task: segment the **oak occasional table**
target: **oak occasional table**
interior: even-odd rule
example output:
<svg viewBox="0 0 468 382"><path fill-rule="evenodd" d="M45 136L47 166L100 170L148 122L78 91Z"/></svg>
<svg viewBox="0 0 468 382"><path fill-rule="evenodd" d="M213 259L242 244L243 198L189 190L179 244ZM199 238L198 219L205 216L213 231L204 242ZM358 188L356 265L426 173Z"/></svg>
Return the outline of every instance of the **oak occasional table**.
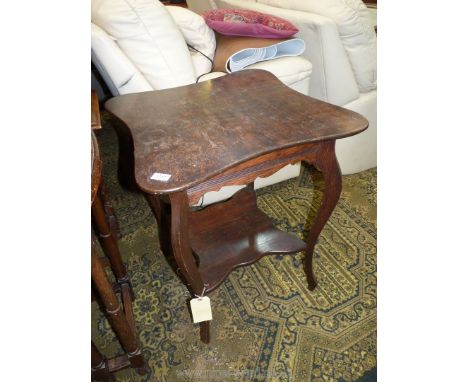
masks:
<svg viewBox="0 0 468 382"><path fill-rule="evenodd" d="M309 289L314 290L316 282L312 267L312 255L317 238L338 201L341 190L341 172L335 154L335 140L360 133L368 127L368 121L357 113L303 95L285 86L269 72L258 70L246 70L202 83L170 89L118 96L108 101L104 107L122 121L123 131L133 149L135 181L148 197L158 223L161 249L169 256L174 256L180 275L194 297L214 291L235 268L253 263L268 254L305 252L305 271ZM322 171L325 182L324 197L305 243L294 235L278 230L267 216L257 208L253 184L256 178L269 176L284 166L304 160ZM218 190L225 185L248 185L226 201L214 204L199 210L192 208L206 192ZM209 321L200 323L200 334L202 342L209 343Z"/></svg>

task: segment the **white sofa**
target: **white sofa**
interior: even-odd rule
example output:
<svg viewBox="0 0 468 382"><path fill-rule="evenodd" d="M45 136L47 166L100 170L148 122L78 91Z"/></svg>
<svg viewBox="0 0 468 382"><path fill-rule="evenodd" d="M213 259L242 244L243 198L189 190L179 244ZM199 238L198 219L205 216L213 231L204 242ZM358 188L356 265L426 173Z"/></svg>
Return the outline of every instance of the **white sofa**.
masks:
<svg viewBox="0 0 468 382"><path fill-rule="evenodd" d="M308 95L355 111L369 119L369 128L361 134L337 141L336 152L343 174L355 173L377 166L376 140L377 132L376 35L373 27L376 15L371 13L361 0L186 0L189 8L201 13L212 8L239 8L248 9L281 17L290 21L300 29L297 37L303 38L307 46L303 56L312 62L314 68L309 86Z"/></svg>
<svg viewBox="0 0 468 382"><path fill-rule="evenodd" d="M215 49L215 37L213 32L199 15L179 7L165 7L157 0L92 0L92 21L91 30L92 60L114 96L118 95L176 87L195 83L199 77L201 81L225 75L225 73L212 73L205 75L211 68L211 63L199 53L188 49L187 44L195 45L208 56L213 56ZM267 70L276 75L283 83L304 94L308 94L312 64L304 57L286 57L259 63L247 67ZM268 178L255 180L255 189L300 175L300 163L286 166ZM229 186L219 191L206 194L203 199L204 206L227 198L243 186Z"/></svg>

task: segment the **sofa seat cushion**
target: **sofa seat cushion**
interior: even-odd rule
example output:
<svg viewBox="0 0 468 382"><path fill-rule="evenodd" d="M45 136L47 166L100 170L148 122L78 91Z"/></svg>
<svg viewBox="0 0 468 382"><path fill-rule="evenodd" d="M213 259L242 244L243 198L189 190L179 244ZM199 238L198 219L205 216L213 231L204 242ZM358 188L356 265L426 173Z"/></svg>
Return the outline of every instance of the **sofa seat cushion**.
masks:
<svg viewBox="0 0 468 382"><path fill-rule="evenodd" d="M182 34L173 19L164 5L158 1L152 0L92 0L92 21L112 37L120 48L154 89L163 89L195 83L195 73L190 54Z"/></svg>
<svg viewBox="0 0 468 382"><path fill-rule="evenodd" d="M286 85L290 87L299 82L308 80L312 72L312 64L307 60L302 57L284 57L272 60L256 63L245 68L245 70L254 69L265 70L272 73ZM219 77L228 74L224 72L212 72L200 77L198 82L201 82Z"/></svg>
<svg viewBox="0 0 468 382"><path fill-rule="evenodd" d="M245 68L245 70L250 69L260 69L268 71L273 74L287 86L291 86L298 82L302 81L309 78L312 72L312 65L309 61L302 57L298 56L299 57L283 57L268 61L259 62Z"/></svg>
<svg viewBox="0 0 468 382"><path fill-rule="evenodd" d="M214 71L200 76L198 80L198 83L213 79L227 75L227 73L226 72L222 72Z"/></svg>
<svg viewBox="0 0 468 382"><path fill-rule="evenodd" d="M376 37L374 29L370 21L368 10L361 0L257 0L258 3L280 8L308 12L313 13L327 17L333 20L337 25L338 31L349 59L360 91L367 92L376 89L377 75L376 50Z"/></svg>

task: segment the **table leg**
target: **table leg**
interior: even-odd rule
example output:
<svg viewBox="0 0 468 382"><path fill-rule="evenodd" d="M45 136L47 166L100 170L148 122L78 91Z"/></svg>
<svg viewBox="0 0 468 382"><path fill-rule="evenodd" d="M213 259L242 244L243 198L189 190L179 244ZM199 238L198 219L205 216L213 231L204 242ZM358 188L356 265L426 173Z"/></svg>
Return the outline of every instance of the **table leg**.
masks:
<svg viewBox="0 0 468 382"><path fill-rule="evenodd" d="M148 371L147 367L133 331L128 322L118 300L106 275L104 269L94 248L94 241L91 253L92 264L91 271L92 279L108 315L109 321L117 336L123 348L127 355L130 364L140 375Z"/></svg>
<svg viewBox="0 0 468 382"><path fill-rule="evenodd" d="M201 296L204 292L204 285L189 243L189 233L188 218L189 208L188 199L186 191L183 191L169 195L171 203L171 234L172 252L178 267L187 284L192 296L196 295ZM209 321L200 323L200 335L202 342L209 343Z"/></svg>
<svg viewBox="0 0 468 382"><path fill-rule="evenodd" d="M117 241L107 220L105 207L102 199L98 192L92 204L92 216L96 226L102 245L104 251L110 262L111 267L119 285L126 283L131 286L130 281L119 250Z"/></svg>
<svg viewBox="0 0 468 382"><path fill-rule="evenodd" d="M166 203L161 200L160 196L156 195L149 194L145 194L148 201L155 217L157 221L158 227L158 232L160 245L160 249L168 259L173 258L172 250L171 237L171 208L170 204Z"/></svg>
<svg viewBox="0 0 468 382"><path fill-rule="evenodd" d="M158 225L158 229L161 230L162 208L162 203L159 196L158 195L148 194L145 193L146 198L151 208L156 220Z"/></svg>
<svg viewBox="0 0 468 382"><path fill-rule="evenodd" d="M325 182L325 187L322 201L315 219L309 233L307 241L307 247L305 253L305 271L309 289L312 290L317 286L316 278L314 274L312 261L314 248L319 235L334 209L340 197L342 187L341 172L335 153L335 141L329 141L321 144L319 151L310 161L306 159L307 162L317 167L323 174Z"/></svg>
<svg viewBox="0 0 468 382"><path fill-rule="evenodd" d="M91 342L91 360L92 380L105 381L115 381L115 377L109 372L108 367L107 361L98 350L93 342Z"/></svg>

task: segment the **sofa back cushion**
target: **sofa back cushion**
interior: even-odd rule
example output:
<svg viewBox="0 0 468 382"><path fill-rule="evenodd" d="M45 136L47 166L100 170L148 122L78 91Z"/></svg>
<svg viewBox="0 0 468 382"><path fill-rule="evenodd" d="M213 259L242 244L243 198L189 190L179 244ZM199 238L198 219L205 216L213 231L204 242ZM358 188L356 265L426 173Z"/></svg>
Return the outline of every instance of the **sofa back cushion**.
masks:
<svg viewBox="0 0 468 382"><path fill-rule="evenodd" d="M189 51L182 35L171 16L163 4L155 0L92 0L92 22L100 27L114 39L119 47L151 85L155 89L163 89L195 83L195 74Z"/></svg>
<svg viewBox="0 0 468 382"><path fill-rule="evenodd" d="M182 7L176 6L167 6L166 8L174 20L182 34L187 44L191 47L190 50L192 61L195 71L197 77L210 72L212 68L212 62L216 49L216 39L214 31L207 25L203 17L192 11Z"/></svg>
<svg viewBox="0 0 468 382"><path fill-rule="evenodd" d="M257 0L258 3L281 8L314 13L330 18L337 24L338 31L344 47L348 55L358 85L361 92L367 92L376 88L377 74L376 51L376 37L374 29L370 22L367 8L361 0Z"/></svg>
<svg viewBox="0 0 468 382"><path fill-rule="evenodd" d="M103 30L92 22L91 24L91 59L103 78L109 89L114 96L126 94L153 90L153 88L118 46L114 40Z"/></svg>

